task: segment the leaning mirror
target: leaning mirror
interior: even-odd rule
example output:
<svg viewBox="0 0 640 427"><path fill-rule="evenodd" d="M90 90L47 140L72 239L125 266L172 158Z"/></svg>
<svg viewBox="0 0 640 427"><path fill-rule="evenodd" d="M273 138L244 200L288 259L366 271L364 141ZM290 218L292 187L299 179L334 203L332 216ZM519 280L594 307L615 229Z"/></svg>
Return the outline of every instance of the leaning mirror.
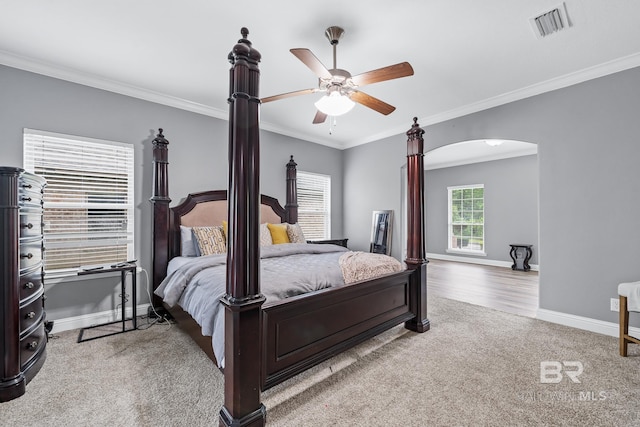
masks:
<svg viewBox="0 0 640 427"><path fill-rule="evenodd" d="M380 210L373 212L370 252L375 253L379 253L389 255L391 254L391 231L393 211L391 210Z"/></svg>

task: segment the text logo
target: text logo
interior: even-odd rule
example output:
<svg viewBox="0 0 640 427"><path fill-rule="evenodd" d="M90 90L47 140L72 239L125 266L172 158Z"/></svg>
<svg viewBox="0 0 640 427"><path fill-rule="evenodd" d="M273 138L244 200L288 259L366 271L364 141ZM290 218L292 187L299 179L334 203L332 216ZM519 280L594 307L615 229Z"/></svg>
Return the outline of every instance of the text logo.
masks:
<svg viewBox="0 0 640 427"><path fill-rule="evenodd" d="M583 371L583 364L578 361L565 361L561 362L557 361L542 361L540 364L540 383L560 383L563 378L563 372L573 383L580 383L578 377Z"/></svg>

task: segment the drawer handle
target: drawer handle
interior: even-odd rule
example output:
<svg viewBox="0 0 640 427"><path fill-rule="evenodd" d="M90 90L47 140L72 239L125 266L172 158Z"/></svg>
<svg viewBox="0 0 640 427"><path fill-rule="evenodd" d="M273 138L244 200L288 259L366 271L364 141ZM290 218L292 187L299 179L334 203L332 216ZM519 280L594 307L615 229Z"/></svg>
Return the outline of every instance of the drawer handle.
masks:
<svg viewBox="0 0 640 427"><path fill-rule="evenodd" d="M30 201L32 200L31 197L22 197L22 201Z"/></svg>
<svg viewBox="0 0 640 427"><path fill-rule="evenodd" d="M32 311L33 312L29 312L26 316L26 318L31 319L35 318L36 313Z"/></svg>
<svg viewBox="0 0 640 427"><path fill-rule="evenodd" d="M21 254L20 256L21 258L25 258L29 259L33 258L33 254L31 253L27 253L29 254Z"/></svg>
<svg viewBox="0 0 640 427"><path fill-rule="evenodd" d="M23 223L22 228L32 229L33 228L33 224L31 223L27 223L29 224L24 224Z"/></svg>
<svg viewBox="0 0 640 427"><path fill-rule="evenodd" d="M25 284L25 288L29 289L33 289L35 285L34 284L33 282L28 282Z"/></svg>
<svg viewBox="0 0 640 427"><path fill-rule="evenodd" d="M23 184L23 188L32 188L32 185L30 184Z"/></svg>
<svg viewBox="0 0 640 427"><path fill-rule="evenodd" d="M27 349L33 351L38 347L38 341L33 341L27 344Z"/></svg>

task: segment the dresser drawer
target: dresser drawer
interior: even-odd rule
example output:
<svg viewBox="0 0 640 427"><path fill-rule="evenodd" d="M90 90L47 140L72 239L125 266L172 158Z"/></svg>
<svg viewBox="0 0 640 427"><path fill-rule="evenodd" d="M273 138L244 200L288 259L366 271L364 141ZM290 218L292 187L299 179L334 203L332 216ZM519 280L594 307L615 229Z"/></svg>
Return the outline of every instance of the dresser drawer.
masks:
<svg viewBox="0 0 640 427"><path fill-rule="evenodd" d="M42 226L42 213L36 210L30 211L25 210L23 213L22 209L19 216L20 236L21 238L26 237L34 237L39 236L43 233Z"/></svg>
<svg viewBox="0 0 640 427"><path fill-rule="evenodd" d="M38 265L42 260L42 238L25 241L21 239L19 250L20 264L20 271L22 272L30 268Z"/></svg>
<svg viewBox="0 0 640 427"><path fill-rule="evenodd" d="M20 276L20 301L27 299L43 288L42 272L40 268L35 268L35 269L28 271L24 273Z"/></svg>
<svg viewBox="0 0 640 427"><path fill-rule="evenodd" d="M19 186L18 193L18 202L20 206L29 207L42 207L42 203L43 195L40 187L30 186L32 185L27 183L23 183Z"/></svg>
<svg viewBox="0 0 640 427"><path fill-rule="evenodd" d="M33 301L25 305L20 308L20 328L21 334L27 331L39 322L42 322L43 312L43 307L42 292L40 292L37 297L33 297Z"/></svg>
<svg viewBox="0 0 640 427"><path fill-rule="evenodd" d="M21 370L24 370L34 357L41 353L46 345L46 333L44 327L44 322L40 322L42 323L30 334L20 340L20 358Z"/></svg>

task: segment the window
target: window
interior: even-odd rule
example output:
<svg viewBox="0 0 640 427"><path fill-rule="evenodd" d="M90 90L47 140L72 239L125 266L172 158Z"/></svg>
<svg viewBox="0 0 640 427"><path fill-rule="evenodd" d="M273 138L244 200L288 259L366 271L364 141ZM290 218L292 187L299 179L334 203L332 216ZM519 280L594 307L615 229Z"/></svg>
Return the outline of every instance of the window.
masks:
<svg viewBox="0 0 640 427"><path fill-rule="evenodd" d="M47 179L43 197L44 213L45 270L48 277L58 277L74 275L80 266L114 263L134 258L134 247L133 146L129 144L98 140L24 129L24 168Z"/></svg>
<svg viewBox="0 0 640 427"><path fill-rule="evenodd" d="M484 254L484 185L474 185L470 186L448 187L449 211L449 245L448 250L453 251L469 252L480 254Z"/></svg>
<svg viewBox="0 0 640 427"><path fill-rule="evenodd" d="M330 238L330 196L331 176L298 171L297 176L298 204L298 221L306 238L312 240Z"/></svg>

